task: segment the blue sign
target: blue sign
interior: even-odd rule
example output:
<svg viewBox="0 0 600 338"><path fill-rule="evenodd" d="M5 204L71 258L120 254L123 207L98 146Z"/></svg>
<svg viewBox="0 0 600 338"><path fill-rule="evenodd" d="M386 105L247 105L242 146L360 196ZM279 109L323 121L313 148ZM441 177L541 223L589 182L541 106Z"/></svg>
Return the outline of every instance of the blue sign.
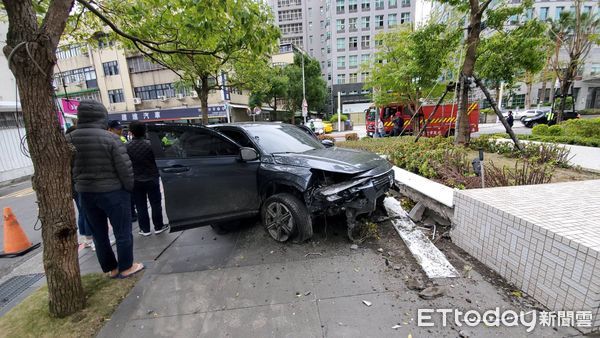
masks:
<svg viewBox="0 0 600 338"><path fill-rule="evenodd" d="M109 120L116 120L124 122L141 121L147 120L148 121L182 119L197 119L201 118L201 109L197 107L190 108L186 107L182 108L162 109L143 110L131 112L124 112L109 114ZM222 117L226 116L226 108L224 105L208 106L208 117Z"/></svg>

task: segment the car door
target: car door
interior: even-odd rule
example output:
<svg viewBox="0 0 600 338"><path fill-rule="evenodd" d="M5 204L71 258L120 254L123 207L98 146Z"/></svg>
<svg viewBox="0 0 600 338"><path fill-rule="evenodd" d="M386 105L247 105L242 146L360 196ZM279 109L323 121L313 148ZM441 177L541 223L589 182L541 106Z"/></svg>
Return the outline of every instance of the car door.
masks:
<svg viewBox="0 0 600 338"><path fill-rule="evenodd" d="M148 125L148 136L152 144L164 189L166 210L172 229L176 231L256 215L259 207L257 184L257 174L260 160L241 161L240 146L221 134L208 128L197 126L169 125Z"/></svg>

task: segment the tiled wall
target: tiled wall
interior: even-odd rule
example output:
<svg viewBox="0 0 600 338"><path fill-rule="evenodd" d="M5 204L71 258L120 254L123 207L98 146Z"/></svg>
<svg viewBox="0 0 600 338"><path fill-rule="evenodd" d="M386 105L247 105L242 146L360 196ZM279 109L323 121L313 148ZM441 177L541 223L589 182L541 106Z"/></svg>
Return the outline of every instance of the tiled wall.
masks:
<svg viewBox="0 0 600 338"><path fill-rule="evenodd" d="M581 182L575 186L564 184L537 186L482 189L455 192L453 228L451 235L454 243L501 275L520 289L554 311L591 310L593 314L593 328L581 328L585 332L600 330L600 251L595 244L600 237L600 201L600 181L589 181L593 184ZM556 204L559 199L568 202ZM585 198L588 190L591 197Z"/></svg>

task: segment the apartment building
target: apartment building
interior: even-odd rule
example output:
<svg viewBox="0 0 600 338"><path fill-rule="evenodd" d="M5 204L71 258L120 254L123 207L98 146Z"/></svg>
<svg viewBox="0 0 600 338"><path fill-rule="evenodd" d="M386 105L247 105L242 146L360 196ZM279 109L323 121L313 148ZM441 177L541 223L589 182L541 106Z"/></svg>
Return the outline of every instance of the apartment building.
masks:
<svg viewBox="0 0 600 338"><path fill-rule="evenodd" d="M575 109L580 110L588 108L593 108L600 109L600 46L594 45L590 51L585 61L581 66L573 86L573 93L575 100ZM541 21L558 19L563 11L574 11L574 1L544 1L536 0L532 8L525 13L520 17L515 17L511 18L512 23L515 23L533 18L537 18ZM542 93L543 82L536 82L532 87L532 105L541 104L545 102L549 102L552 90L558 89L558 83L553 83L549 80L546 87L545 93ZM513 107L523 108L525 105L525 98L527 90L526 85L521 85L511 99L509 103ZM586 1L582 6L582 12L594 13L600 16L600 7L598 1ZM566 53L562 48L560 55L561 60L569 60Z"/></svg>
<svg viewBox="0 0 600 338"><path fill-rule="evenodd" d="M281 43L293 43L321 62L322 75L328 84L331 98L329 111L333 112L335 105L334 100L340 92L345 113L361 112L369 106L371 90L362 88L368 73L361 70L361 64L372 61L377 45L375 37L379 32L389 30L403 23L425 21L432 7L431 1L415 0L270 0L276 21L282 32Z"/></svg>
<svg viewBox="0 0 600 338"><path fill-rule="evenodd" d="M190 88L184 88L178 85L178 76L173 72L155 63L149 61L141 55L127 52L107 40L99 39L97 46L81 45L70 45L60 48L57 54L58 61L55 69L54 84L57 97L79 100L84 99L92 99L102 102L109 112L109 118L126 122L138 120L186 120L197 122L201 120L200 102L196 93ZM209 121L214 122L225 119L229 110L231 121L248 121L248 94L226 86L223 90L212 91L209 97Z"/></svg>

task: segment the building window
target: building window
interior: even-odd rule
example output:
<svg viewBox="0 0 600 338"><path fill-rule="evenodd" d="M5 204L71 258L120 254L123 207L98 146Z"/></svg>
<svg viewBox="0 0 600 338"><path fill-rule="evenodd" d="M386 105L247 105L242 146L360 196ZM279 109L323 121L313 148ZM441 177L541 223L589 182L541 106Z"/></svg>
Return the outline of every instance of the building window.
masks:
<svg viewBox="0 0 600 338"><path fill-rule="evenodd" d="M283 35L294 34L298 34L303 32L302 25L302 23L294 23L290 24L283 24L279 26L280 30Z"/></svg>
<svg viewBox="0 0 600 338"><path fill-rule="evenodd" d="M108 95L110 104L111 103L118 103L126 101L124 99L123 90L121 89L116 89L114 90L108 90Z"/></svg>
<svg viewBox="0 0 600 338"><path fill-rule="evenodd" d="M511 15L509 19L509 23L513 25L517 24L519 22L518 17L517 15Z"/></svg>
<svg viewBox="0 0 600 338"><path fill-rule="evenodd" d="M337 38L337 49L338 51L342 51L345 50L345 38Z"/></svg>
<svg viewBox="0 0 600 338"><path fill-rule="evenodd" d="M582 13L584 13L591 14L592 12L592 6L584 6Z"/></svg>
<svg viewBox="0 0 600 338"><path fill-rule="evenodd" d="M364 11L369 11L370 9L370 0L362 0L361 5L361 9Z"/></svg>
<svg viewBox="0 0 600 338"><path fill-rule="evenodd" d="M382 15L376 15L375 18L375 27L376 29L380 29L384 27L384 16Z"/></svg>
<svg viewBox="0 0 600 338"><path fill-rule="evenodd" d="M383 40L381 38L377 39L376 37L375 42L375 47L379 47L383 44Z"/></svg>
<svg viewBox="0 0 600 338"><path fill-rule="evenodd" d="M328 81L331 81L332 80L332 76L331 73L328 73Z"/></svg>
<svg viewBox="0 0 600 338"><path fill-rule="evenodd" d="M362 72L361 75L361 81L363 82L367 82L369 77L369 73L367 72Z"/></svg>
<svg viewBox="0 0 600 338"><path fill-rule="evenodd" d="M388 17L388 27L392 27L396 25L397 23L397 14L389 14Z"/></svg>
<svg viewBox="0 0 600 338"><path fill-rule="evenodd" d="M542 7L540 8L539 19L543 21L544 21L548 19L549 8L547 7Z"/></svg>
<svg viewBox="0 0 600 338"><path fill-rule="evenodd" d="M370 17L362 17L361 24L362 30L369 30L370 26Z"/></svg>
<svg viewBox="0 0 600 338"><path fill-rule="evenodd" d="M349 61L349 68L357 68L358 66L358 56L356 55L350 55L348 59Z"/></svg>
<svg viewBox="0 0 600 338"><path fill-rule="evenodd" d="M404 7L410 7L411 5L411 4L410 0L401 0L401 6Z"/></svg>
<svg viewBox="0 0 600 338"><path fill-rule="evenodd" d="M346 82L346 78L345 74L338 74L337 77L337 84L345 84Z"/></svg>
<svg viewBox="0 0 600 338"><path fill-rule="evenodd" d="M336 13L341 14L339 13L344 13L345 1L346 0L336 0Z"/></svg>
<svg viewBox="0 0 600 338"><path fill-rule="evenodd" d="M104 75L106 76L117 75L119 74L119 70L117 61L111 61L101 64L103 65Z"/></svg>
<svg viewBox="0 0 600 338"><path fill-rule="evenodd" d="M359 18L349 18L349 31L356 31L357 29L357 19Z"/></svg>
<svg viewBox="0 0 600 338"><path fill-rule="evenodd" d="M397 0L388 0L388 8L396 8L397 6Z"/></svg>
<svg viewBox="0 0 600 338"><path fill-rule="evenodd" d="M592 76L600 74L600 63L593 63L591 66L591 70L590 75L592 75Z"/></svg>
<svg viewBox="0 0 600 338"><path fill-rule="evenodd" d="M75 69L55 74L54 77L54 84L56 87L60 87L64 84L65 85L81 85L85 84L87 88L98 88L96 74L94 68L90 67L86 67L84 68Z"/></svg>
<svg viewBox="0 0 600 338"><path fill-rule="evenodd" d="M410 23L410 12L405 12L407 13L401 13L400 16L400 24Z"/></svg>
<svg viewBox="0 0 600 338"><path fill-rule="evenodd" d="M285 44L290 43L296 46L303 46L303 37L292 37L290 38L285 38L281 39L281 44Z"/></svg>
<svg viewBox="0 0 600 338"><path fill-rule="evenodd" d="M57 58L60 59L66 59L77 56L82 55L82 50L87 47L81 45L73 44L74 45L62 46L64 47L59 47L56 53Z"/></svg>
<svg viewBox="0 0 600 338"><path fill-rule="evenodd" d="M533 14L534 12L533 8L529 8L526 10L525 17L526 22L527 20L531 20L533 18Z"/></svg>
<svg viewBox="0 0 600 338"><path fill-rule="evenodd" d="M325 48L321 48L321 56L324 56L325 54Z"/></svg>
<svg viewBox="0 0 600 338"><path fill-rule="evenodd" d="M370 54L362 54L361 57L361 64L364 64L369 62L370 58Z"/></svg>
<svg viewBox="0 0 600 338"><path fill-rule="evenodd" d="M555 12L555 18L556 20L560 19L560 15L564 9L564 7L562 6L558 6L560 7L556 7Z"/></svg>
<svg viewBox="0 0 600 338"><path fill-rule="evenodd" d="M105 35L98 37L98 48L101 49L112 47L113 47L115 43L108 35Z"/></svg>
<svg viewBox="0 0 600 338"><path fill-rule="evenodd" d="M366 49L370 48L370 36L362 36L361 39L361 47L362 49Z"/></svg>
<svg viewBox="0 0 600 338"><path fill-rule="evenodd" d="M294 6L298 6L301 5L301 0L278 0L277 3L279 8Z"/></svg>
<svg viewBox="0 0 600 338"><path fill-rule="evenodd" d="M300 9L294 9L290 10L278 11L278 16L279 22L291 21L300 20L302 19L302 10Z"/></svg>
<svg viewBox="0 0 600 338"><path fill-rule="evenodd" d="M385 8L384 7L384 1L386 0L375 0L375 7L377 10Z"/></svg>
<svg viewBox="0 0 600 338"><path fill-rule="evenodd" d="M337 19L336 22L337 31L340 32L346 31L345 30L345 20L343 19Z"/></svg>
<svg viewBox="0 0 600 338"><path fill-rule="evenodd" d="M349 76L349 81L347 82L352 83L357 83L358 81L358 74L356 73L350 73Z"/></svg>
<svg viewBox="0 0 600 338"><path fill-rule="evenodd" d="M349 50L356 50L358 47L358 37L350 37L349 40Z"/></svg>
<svg viewBox="0 0 600 338"><path fill-rule="evenodd" d="M346 57L344 56L338 56L337 59L337 68L340 69L344 69L345 67L345 63Z"/></svg>
<svg viewBox="0 0 600 338"><path fill-rule="evenodd" d="M134 73L164 69L164 67L156 63L151 62L146 60L143 56L137 56L133 57L127 58L127 62L128 68L130 73Z"/></svg>
<svg viewBox="0 0 600 338"><path fill-rule="evenodd" d="M349 12L357 12L358 6L358 0L349 0Z"/></svg>
<svg viewBox="0 0 600 338"><path fill-rule="evenodd" d="M138 87L134 87L134 91L135 97L139 98L143 100L153 100L157 99L161 96L170 97L175 97L175 89L173 83L167 83L165 84L160 84L145 86Z"/></svg>

